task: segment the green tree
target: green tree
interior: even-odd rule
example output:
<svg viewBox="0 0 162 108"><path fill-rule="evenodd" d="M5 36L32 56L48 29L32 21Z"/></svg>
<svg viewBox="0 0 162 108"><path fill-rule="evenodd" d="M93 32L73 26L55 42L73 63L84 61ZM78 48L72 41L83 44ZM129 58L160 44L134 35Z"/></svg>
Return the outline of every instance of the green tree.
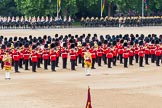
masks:
<svg viewBox="0 0 162 108"><path fill-rule="evenodd" d="M0 16L17 16L21 15L21 14L16 7L16 5L14 1L15 0L0 0Z"/></svg>
<svg viewBox="0 0 162 108"><path fill-rule="evenodd" d="M56 14L56 0L15 0L15 1L17 5L17 7L22 14L29 16L46 16L48 15L53 16L54 14L55 12Z"/></svg>
<svg viewBox="0 0 162 108"><path fill-rule="evenodd" d="M76 2L78 1L74 0L61 0L61 12L63 16L73 16L78 12L78 8Z"/></svg>

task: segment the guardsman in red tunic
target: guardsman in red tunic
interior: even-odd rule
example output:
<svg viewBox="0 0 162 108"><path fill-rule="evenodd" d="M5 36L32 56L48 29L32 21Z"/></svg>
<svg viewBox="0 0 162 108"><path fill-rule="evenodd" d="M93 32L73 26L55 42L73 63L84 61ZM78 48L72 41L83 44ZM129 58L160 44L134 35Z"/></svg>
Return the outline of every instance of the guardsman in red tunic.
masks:
<svg viewBox="0 0 162 108"><path fill-rule="evenodd" d="M103 53L101 46L103 44L100 42L99 41L98 46L99 46L97 52L98 65L99 66L101 66L101 60Z"/></svg>
<svg viewBox="0 0 162 108"><path fill-rule="evenodd" d="M29 70L28 67L30 56L30 52L29 52L27 47L25 51L24 49L23 58L24 58L25 70Z"/></svg>
<svg viewBox="0 0 162 108"><path fill-rule="evenodd" d="M18 43L15 43L15 47L12 51L12 52L9 53L12 55L12 66L14 66L13 54L14 55L15 55L17 51L16 47L18 47Z"/></svg>
<svg viewBox="0 0 162 108"><path fill-rule="evenodd" d="M158 47L155 52L156 60L156 66L161 66L159 64L161 55L161 51Z"/></svg>
<svg viewBox="0 0 162 108"><path fill-rule="evenodd" d="M81 58L82 50L82 46L81 42L78 42L78 54L79 64L82 63L82 56Z"/></svg>
<svg viewBox="0 0 162 108"><path fill-rule="evenodd" d="M133 65L133 62L134 52L132 48L128 51L129 53L129 65Z"/></svg>
<svg viewBox="0 0 162 108"><path fill-rule="evenodd" d="M75 50L76 54L75 52L76 56L76 60L75 64L77 67L78 56L78 52L77 43L75 43L75 47L76 45Z"/></svg>
<svg viewBox="0 0 162 108"><path fill-rule="evenodd" d="M161 60L161 64L162 62L162 46L161 43L159 48L161 52L161 59L160 57Z"/></svg>
<svg viewBox="0 0 162 108"><path fill-rule="evenodd" d="M75 70L75 66L76 56L75 52L76 54L74 47L75 49L75 45L73 44L71 44L70 55L71 68L71 70Z"/></svg>
<svg viewBox="0 0 162 108"><path fill-rule="evenodd" d="M56 44L56 67L60 67L58 66L60 53L59 44L58 42L54 43Z"/></svg>
<svg viewBox="0 0 162 108"><path fill-rule="evenodd" d="M1 46L1 51L0 55L1 59L1 68L3 69L4 66L3 57L5 55L5 51L4 53L6 46L4 45Z"/></svg>
<svg viewBox="0 0 162 108"><path fill-rule="evenodd" d="M151 63L154 63L155 61L155 47L153 45L151 49L150 48L151 59Z"/></svg>
<svg viewBox="0 0 162 108"><path fill-rule="evenodd" d="M128 63L129 53L127 49L123 54L124 62L124 68L128 68Z"/></svg>
<svg viewBox="0 0 162 108"><path fill-rule="evenodd" d="M63 69L66 69L67 67L67 60L68 56L67 43L63 43L62 52L61 50L62 54L63 65Z"/></svg>
<svg viewBox="0 0 162 108"><path fill-rule="evenodd" d="M135 55L135 59L136 63L138 63L139 55L138 57L139 49L138 47L135 47L134 53Z"/></svg>
<svg viewBox="0 0 162 108"><path fill-rule="evenodd" d="M38 55L38 59L37 68L41 68L40 64L41 64L42 55L42 51L40 47L38 50L37 57Z"/></svg>
<svg viewBox="0 0 162 108"><path fill-rule="evenodd" d="M107 57L106 56L109 51L109 49L107 47L107 40L105 40L103 46L103 58L104 64L107 64Z"/></svg>
<svg viewBox="0 0 162 108"><path fill-rule="evenodd" d="M124 50L125 49L121 48L119 49L118 50L119 57L120 61L120 64L123 64L123 56Z"/></svg>
<svg viewBox="0 0 162 108"><path fill-rule="evenodd" d="M22 68L24 67L22 67L23 63L23 59L24 61L23 56L23 51L21 46L21 49L19 51L20 56L19 67Z"/></svg>
<svg viewBox="0 0 162 108"><path fill-rule="evenodd" d="M47 51L47 52L49 56L48 60L47 65L51 65L50 56L50 45L51 47L50 43Z"/></svg>
<svg viewBox="0 0 162 108"><path fill-rule="evenodd" d="M118 55L118 49L116 48L114 48L112 52L113 54L113 65L116 66L117 57Z"/></svg>
<svg viewBox="0 0 162 108"><path fill-rule="evenodd" d="M117 48L117 54L118 52L117 60L120 60L119 53L119 49L123 49L121 48L123 47L121 43L117 42L115 48Z"/></svg>
<svg viewBox="0 0 162 108"><path fill-rule="evenodd" d="M111 49L111 51L107 53L108 63L108 68L112 68L111 65L111 64L113 60L113 51Z"/></svg>
<svg viewBox="0 0 162 108"><path fill-rule="evenodd" d="M20 55L18 51L17 52L17 53L13 55L14 65L15 73L19 73L18 68L19 67Z"/></svg>
<svg viewBox="0 0 162 108"><path fill-rule="evenodd" d="M147 47L146 46L144 50L145 56L145 64L148 65L149 65L148 61L150 53L150 49Z"/></svg>
<svg viewBox="0 0 162 108"><path fill-rule="evenodd" d="M84 68L84 54L86 51L86 43L82 43L83 48L82 46L82 52L81 56L82 60L82 68Z"/></svg>
<svg viewBox="0 0 162 108"><path fill-rule="evenodd" d="M1 47L0 52L0 61L1 67L3 70L2 66L2 62L4 61L2 61L4 53L3 54L3 49Z"/></svg>
<svg viewBox="0 0 162 108"><path fill-rule="evenodd" d="M23 61L23 44L24 43L20 42L18 48L19 46L18 51L20 57L18 58L20 58L19 63L19 67L22 68L24 67L22 67Z"/></svg>
<svg viewBox="0 0 162 108"><path fill-rule="evenodd" d="M51 45L50 57L51 63L51 68L52 72L57 71L55 70L56 64L56 53L54 47L55 49L55 44L54 43L52 44Z"/></svg>
<svg viewBox="0 0 162 108"><path fill-rule="evenodd" d="M45 44L44 47L45 49L43 53L42 57L44 61L44 69L47 70L48 69L48 65L49 55L47 51L48 49L49 51L48 46L48 44Z"/></svg>
<svg viewBox="0 0 162 108"><path fill-rule="evenodd" d="M36 68L38 60L37 54L35 50L36 48L35 44L34 46L33 44L32 49L33 51L31 56L32 68L32 72L36 72Z"/></svg>
<svg viewBox="0 0 162 108"><path fill-rule="evenodd" d="M145 54L144 53L143 49L141 48L140 48L139 52L138 56L139 54L139 65L140 67L144 67L143 64L143 58Z"/></svg>

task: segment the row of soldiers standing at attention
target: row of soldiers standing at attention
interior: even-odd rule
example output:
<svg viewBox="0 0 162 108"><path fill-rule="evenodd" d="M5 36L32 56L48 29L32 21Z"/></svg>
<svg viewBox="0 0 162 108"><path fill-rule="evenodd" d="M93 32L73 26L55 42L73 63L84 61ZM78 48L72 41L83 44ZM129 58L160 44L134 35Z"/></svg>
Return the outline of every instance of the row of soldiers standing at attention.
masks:
<svg viewBox="0 0 162 108"><path fill-rule="evenodd" d="M63 20L61 17L61 15L59 18L49 17L48 16L44 17L45 16L39 17L40 16L36 17L23 17L25 16L17 17L12 16L6 17L1 17L0 15L0 29L19 29L24 28L22 29L31 28L53 28L58 26L65 27L71 27L72 25L72 20L70 16L68 17L64 16Z"/></svg>
<svg viewBox="0 0 162 108"><path fill-rule="evenodd" d="M95 17L97 18L91 17L92 18L86 17L87 18L82 17L80 23L81 21L81 26L86 27L101 27L99 26L108 27L122 27L120 26L126 27L130 27L145 26L161 26L162 24L162 16L157 16L143 17L139 16L135 17L111 17L105 16L107 17L100 17L102 18Z"/></svg>
<svg viewBox="0 0 162 108"><path fill-rule="evenodd" d="M146 65L149 65L149 60L151 57L151 63L156 63L156 66L160 66L160 59L162 63L162 48L161 44L162 40L162 35L158 36L154 34L146 36L137 34L135 35L131 34L111 36L110 35L102 36L98 36L95 33L93 37L91 34L86 35L84 34L80 36L77 35L73 36L71 34L64 36L56 34L55 37L44 35L46 36L40 37L33 37L31 36L22 38L22 37L17 38L17 37L12 38L12 37L8 38L1 36L0 39L1 50L0 51L0 58L1 67L2 69L4 66L3 56L4 58L7 51L12 58L12 66L14 66L15 72L19 74L19 68L23 68L23 64L25 70L29 70L29 65L32 66L32 72L36 72L36 68L41 68L41 64L43 63L44 69L47 70L49 65L51 65L51 71L56 71L56 67L61 66L59 58L62 57L62 68L67 69L68 60L70 60L71 66L71 70L75 70L78 63L82 65L83 69L86 65L86 71L90 75L90 69L96 69L96 62L100 67L102 65L102 61L108 68L112 68L112 65L117 66L118 59L120 64L124 64L124 68L128 68L128 64L133 66L133 63L139 63L139 66L142 67L144 66L144 60Z"/></svg>

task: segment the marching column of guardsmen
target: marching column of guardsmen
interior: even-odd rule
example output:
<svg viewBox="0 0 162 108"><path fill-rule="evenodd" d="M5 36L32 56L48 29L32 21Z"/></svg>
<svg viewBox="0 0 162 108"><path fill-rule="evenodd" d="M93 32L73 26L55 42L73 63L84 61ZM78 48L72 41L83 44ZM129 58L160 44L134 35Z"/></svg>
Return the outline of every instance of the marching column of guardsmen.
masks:
<svg viewBox="0 0 162 108"><path fill-rule="evenodd" d="M14 68L15 73L19 73L20 69L29 70L29 66L31 66L31 71L36 73L37 68L41 68L42 65L44 70L48 70L50 65L52 72L55 72L60 65L62 69L66 69L69 61L71 66L70 69L73 70L77 70L77 66L79 65L83 68L97 69L97 65L102 68L102 63L109 68L120 65L123 65L124 68L128 68L138 62L140 68L145 66L143 65L148 65L151 63L155 63L158 67L162 61L162 35L158 36L155 34L150 34L147 36L137 34L135 35L131 34L121 35L122 34L112 36L108 35L104 36L99 36L96 34L93 35L89 34L87 36L84 34L80 36L77 35L73 36L70 34L64 36L56 34L55 36L49 36L45 35L42 37L34 37L30 35L29 37L12 37L8 38L0 35L0 47L1 45L0 54L0 58L1 68L5 67L4 66L3 60L2 60L8 50L12 58L12 65ZM59 64L59 58L62 58L62 64ZM86 70L89 75L89 70ZM85 61L87 66L85 67ZM88 59L86 62L87 57ZM91 58L88 57L91 56Z"/></svg>

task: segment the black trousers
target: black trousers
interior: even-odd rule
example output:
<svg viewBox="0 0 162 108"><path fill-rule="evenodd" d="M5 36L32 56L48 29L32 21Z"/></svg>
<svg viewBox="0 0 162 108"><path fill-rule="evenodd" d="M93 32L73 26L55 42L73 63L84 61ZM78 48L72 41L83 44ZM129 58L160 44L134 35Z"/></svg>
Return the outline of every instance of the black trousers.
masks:
<svg viewBox="0 0 162 108"><path fill-rule="evenodd" d="M49 66L51 61L50 60L50 56L48 60L48 64Z"/></svg>
<svg viewBox="0 0 162 108"><path fill-rule="evenodd" d="M14 66L15 72L18 72L19 62L20 61L14 61Z"/></svg>
<svg viewBox="0 0 162 108"><path fill-rule="evenodd" d="M22 68L23 61L22 57L19 62L19 67Z"/></svg>
<svg viewBox="0 0 162 108"><path fill-rule="evenodd" d="M160 56L156 56L156 66L161 66L159 64L160 60Z"/></svg>
<svg viewBox="0 0 162 108"><path fill-rule="evenodd" d="M1 66L2 70L4 67L4 63L5 62L1 61Z"/></svg>
<svg viewBox="0 0 162 108"><path fill-rule="evenodd" d="M32 62L30 58L29 63L30 61L30 66L32 66Z"/></svg>
<svg viewBox="0 0 162 108"><path fill-rule="evenodd" d="M155 54L151 54L151 63L154 63L155 61Z"/></svg>
<svg viewBox="0 0 162 108"><path fill-rule="evenodd" d="M138 62L138 54L135 54L135 60L137 64Z"/></svg>
<svg viewBox="0 0 162 108"><path fill-rule="evenodd" d="M58 67L59 59L59 57L57 57L56 60L56 67Z"/></svg>
<svg viewBox="0 0 162 108"><path fill-rule="evenodd" d="M119 54L117 57L117 60L119 60Z"/></svg>
<svg viewBox="0 0 162 108"><path fill-rule="evenodd" d="M77 66L78 55L77 57L76 55L76 59L75 64Z"/></svg>
<svg viewBox="0 0 162 108"><path fill-rule="evenodd" d="M77 60L71 60L71 70L75 70L75 61Z"/></svg>
<svg viewBox="0 0 162 108"><path fill-rule="evenodd" d="M120 64L124 63L123 62L123 55L121 54L119 54Z"/></svg>
<svg viewBox="0 0 162 108"><path fill-rule="evenodd" d="M161 59L161 64L162 62L162 53L160 57Z"/></svg>
<svg viewBox="0 0 162 108"><path fill-rule="evenodd" d="M12 58L12 66L14 66L14 60Z"/></svg>
<svg viewBox="0 0 162 108"><path fill-rule="evenodd" d="M108 68L112 68L111 67L112 58L108 58Z"/></svg>
<svg viewBox="0 0 162 108"><path fill-rule="evenodd" d="M56 61L51 61L51 70L54 71L55 71L56 63Z"/></svg>
<svg viewBox="0 0 162 108"><path fill-rule="evenodd" d="M92 69L96 67L94 67L95 64L95 60L97 59L93 58L92 59Z"/></svg>
<svg viewBox="0 0 162 108"><path fill-rule="evenodd" d="M124 58L124 68L127 68L128 66L128 58Z"/></svg>
<svg viewBox="0 0 162 108"><path fill-rule="evenodd" d="M98 56L98 66L101 66L101 57Z"/></svg>
<svg viewBox="0 0 162 108"><path fill-rule="evenodd" d="M107 64L107 59L106 54L103 54L103 58L104 64Z"/></svg>
<svg viewBox="0 0 162 108"><path fill-rule="evenodd" d="M32 72L36 72L36 70L37 62L32 62Z"/></svg>
<svg viewBox="0 0 162 108"><path fill-rule="evenodd" d="M2 60L0 60L1 67L3 70L2 65Z"/></svg>
<svg viewBox="0 0 162 108"><path fill-rule="evenodd" d="M63 62L63 69L66 69L67 67L67 58L62 58Z"/></svg>
<svg viewBox="0 0 162 108"><path fill-rule="evenodd" d="M96 63L98 63L98 56L96 54Z"/></svg>
<svg viewBox="0 0 162 108"><path fill-rule="evenodd" d="M41 56L41 61L40 61L42 65L43 63L43 58Z"/></svg>
<svg viewBox="0 0 162 108"><path fill-rule="evenodd" d="M82 59L81 54L78 55L79 63L80 65L82 63Z"/></svg>
<svg viewBox="0 0 162 108"><path fill-rule="evenodd" d="M48 66L48 59L44 59L44 69L49 69L47 68Z"/></svg>
<svg viewBox="0 0 162 108"><path fill-rule="evenodd" d="M113 60L113 65L116 66L117 57L114 56L112 62Z"/></svg>
<svg viewBox="0 0 162 108"><path fill-rule="evenodd" d="M139 66L142 67L143 67L143 57L139 57Z"/></svg>
<svg viewBox="0 0 162 108"><path fill-rule="evenodd" d="M82 57L82 68L84 68L84 57Z"/></svg>
<svg viewBox="0 0 162 108"><path fill-rule="evenodd" d="M129 56L129 65L133 65L133 56Z"/></svg>
<svg viewBox="0 0 162 108"><path fill-rule="evenodd" d="M149 55L147 54L145 54L145 64L149 64L148 61Z"/></svg>
<svg viewBox="0 0 162 108"><path fill-rule="evenodd" d="M41 58L38 58L38 60L37 67L40 68L41 60Z"/></svg>
<svg viewBox="0 0 162 108"><path fill-rule="evenodd" d="M28 70L28 64L29 60L25 60L24 58L25 68L25 70Z"/></svg>

